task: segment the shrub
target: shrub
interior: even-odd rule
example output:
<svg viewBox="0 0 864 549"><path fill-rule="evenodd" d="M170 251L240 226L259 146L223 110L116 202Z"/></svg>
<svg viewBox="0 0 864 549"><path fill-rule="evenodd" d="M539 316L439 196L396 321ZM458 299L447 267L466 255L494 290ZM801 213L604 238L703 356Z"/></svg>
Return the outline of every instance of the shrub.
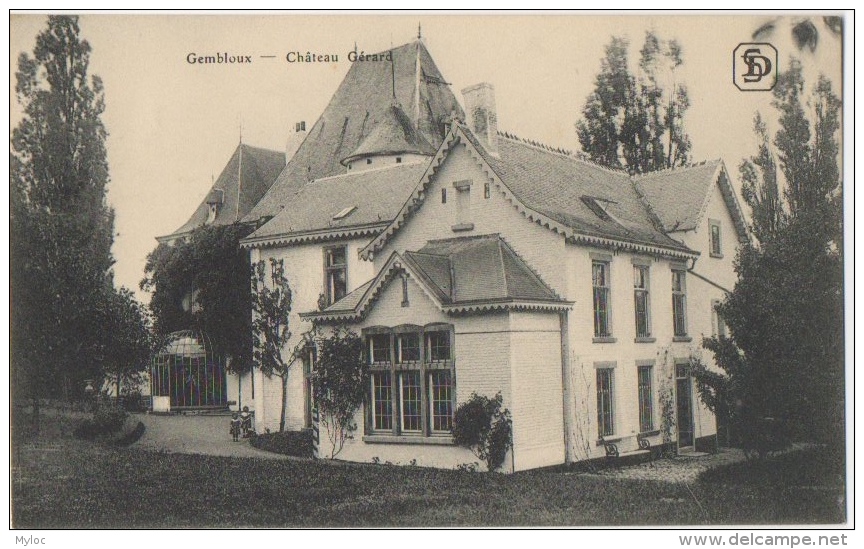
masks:
<svg viewBox="0 0 864 549"><path fill-rule="evenodd" d="M282 432L261 434L250 439L250 444L254 447L265 451L298 457L309 458L313 458L313 443L311 430L303 430L301 431L286 431Z"/></svg>
<svg viewBox="0 0 864 549"><path fill-rule="evenodd" d="M472 393L469 400L460 405L455 412L452 433L455 444L468 448L480 459L486 462L488 472L499 468L505 460L508 449L512 447L512 423L509 411L501 408L503 400L500 392L492 399Z"/></svg>
<svg viewBox="0 0 864 549"><path fill-rule="evenodd" d="M127 412L118 406L102 403L95 411L92 418L84 420L74 433L75 437L91 440L102 437L107 437L122 430L128 416Z"/></svg>

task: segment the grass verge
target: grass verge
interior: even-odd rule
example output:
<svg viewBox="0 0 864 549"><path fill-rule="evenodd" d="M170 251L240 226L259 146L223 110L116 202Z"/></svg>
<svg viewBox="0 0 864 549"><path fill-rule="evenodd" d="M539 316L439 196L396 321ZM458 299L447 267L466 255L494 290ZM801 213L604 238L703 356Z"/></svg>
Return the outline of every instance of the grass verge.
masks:
<svg viewBox="0 0 864 549"><path fill-rule="evenodd" d="M787 454L771 474L749 463L707 474L694 484L630 480L552 471L534 471L505 475L380 465L222 457L162 453L98 445L60 435L49 442L30 441L16 450L12 479L12 515L15 528L153 528L445 526L576 526L623 525L836 524L845 521L843 484L822 450Z"/></svg>

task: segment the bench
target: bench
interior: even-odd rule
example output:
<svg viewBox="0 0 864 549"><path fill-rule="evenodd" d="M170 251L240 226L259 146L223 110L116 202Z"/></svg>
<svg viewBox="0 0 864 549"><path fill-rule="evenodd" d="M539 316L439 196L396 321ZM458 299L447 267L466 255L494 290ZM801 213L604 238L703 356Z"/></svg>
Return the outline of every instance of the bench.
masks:
<svg viewBox="0 0 864 549"><path fill-rule="evenodd" d="M640 434L608 440L601 437L599 443L604 446L607 462L616 465L620 465L620 461L629 458L634 458L647 455L649 459L653 457L651 450L651 445L647 435ZM634 436L637 440L638 448L622 452L619 450L618 443Z"/></svg>

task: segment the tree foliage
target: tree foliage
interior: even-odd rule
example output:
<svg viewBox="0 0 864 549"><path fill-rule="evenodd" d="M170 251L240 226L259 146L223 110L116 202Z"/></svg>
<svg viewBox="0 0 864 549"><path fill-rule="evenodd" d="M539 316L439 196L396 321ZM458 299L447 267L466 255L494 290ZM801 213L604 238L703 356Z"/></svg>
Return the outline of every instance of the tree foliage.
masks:
<svg viewBox="0 0 864 549"><path fill-rule="evenodd" d="M458 407L454 415L452 434L454 442L458 445L468 448L480 459L486 462L488 471L496 471L504 462L507 452L512 446L511 434L512 424L509 411L505 409L501 409L503 401L500 391L492 398L472 393L469 399Z"/></svg>
<svg viewBox="0 0 864 549"><path fill-rule="evenodd" d="M19 56L15 90L17 102L23 107L23 118L12 132L10 157L11 317L12 362L15 373L13 388L16 397L30 396L36 403L40 397L74 396L83 392L85 378L99 379L103 364L98 361L104 333L112 328L102 325L100 312L113 294L112 255L114 212L106 203L106 186L109 180L105 143L107 133L100 119L104 109L103 85L97 76L87 76L91 49L87 41L81 39L77 16L48 16L47 27L38 34L32 57L24 52Z"/></svg>
<svg viewBox="0 0 864 549"><path fill-rule="evenodd" d="M775 88L773 105L779 113L778 128L771 141L764 121L757 116L754 127L761 142L757 154L742 163L743 196L753 213L753 232L758 242L743 246L735 260L739 282L718 310L729 328L737 353L719 337L706 342L726 376L713 382L715 405L722 414L721 402L739 430L760 436L764 434L756 424L769 417L786 427L794 438L835 442L844 436L844 389L842 219L841 184L838 163L839 102L828 80L820 78L807 98L800 65L793 61L788 71L781 75Z"/></svg>
<svg viewBox="0 0 864 549"><path fill-rule="evenodd" d="M595 79L595 90L590 94L582 111L582 119L576 123L577 135L583 150L595 162L614 169L625 169L633 173L643 173L686 164L689 160L690 140L684 128L683 119L690 102L686 87L676 81L676 71L683 63L682 49L676 39L665 41L647 31L636 73L630 70L628 54L629 42L623 38L614 36L606 48L600 71Z"/></svg>
<svg viewBox="0 0 864 549"><path fill-rule="evenodd" d="M347 440L357 428L354 418L364 401L369 381L368 367L362 357L363 344L361 338L355 333L340 327L328 335L318 335L315 339L317 358L313 375L313 383L314 401L320 413L320 420L331 444L331 459L338 455Z"/></svg>
<svg viewBox="0 0 864 549"><path fill-rule="evenodd" d="M287 399L287 386L289 370L296 358L296 353L286 359L283 355L283 351L291 337L289 326L290 313L292 308L292 291L285 275L283 261L270 258L269 267L263 259L252 266L252 317L253 360L258 369L269 378L275 375L281 379L282 395L281 399L280 432L285 430Z"/></svg>
<svg viewBox="0 0 864 549"><path fill-rule="evenodd" d="M151 292L150 308L153 314L154 329L160 342L171 332L195 327L208 333L219 353L228 356L230 369L235 372L246 372L252 367L252 314L249 287L249 254L239 246L239 241L250 233L251 227L241 224L216 226L208 225L197 228L186 239L178 239L171 243L161 243L148 256L141 288Z"/></svg>
<svg viewBox="0 0 864 549"><path fill-rule="evenodd" d="M103 303L100 322L106 328L102 334L100 361L103 365L103 371L106 378L113 383L118 397L137 388L141 380L141 373L147 370L154 347L153 333L150 329L150 319L148 309L139 302L128 288L122 287L112 293Z"/></svg>

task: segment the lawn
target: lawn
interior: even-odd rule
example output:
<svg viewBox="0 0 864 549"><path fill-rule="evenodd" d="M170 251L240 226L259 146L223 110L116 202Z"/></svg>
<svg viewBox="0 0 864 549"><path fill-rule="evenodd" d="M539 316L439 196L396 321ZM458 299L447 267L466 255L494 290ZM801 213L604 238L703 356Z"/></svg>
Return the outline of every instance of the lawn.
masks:
<svg viewBox="0 0 864 549"><path fill-rule="evenodd" d="M744 464L714 472L694 484L623 480L574 473L536 471L505 475L366 464L246 459L158 453L129 448L110 448L60 435L22 445L18 454L22 465L13 471L13 523L16 528L196 527L431 526L529 526L782 524L789 523L832 524L844 522L842 464L816 450L784 456L779 466Z"/></svg>

